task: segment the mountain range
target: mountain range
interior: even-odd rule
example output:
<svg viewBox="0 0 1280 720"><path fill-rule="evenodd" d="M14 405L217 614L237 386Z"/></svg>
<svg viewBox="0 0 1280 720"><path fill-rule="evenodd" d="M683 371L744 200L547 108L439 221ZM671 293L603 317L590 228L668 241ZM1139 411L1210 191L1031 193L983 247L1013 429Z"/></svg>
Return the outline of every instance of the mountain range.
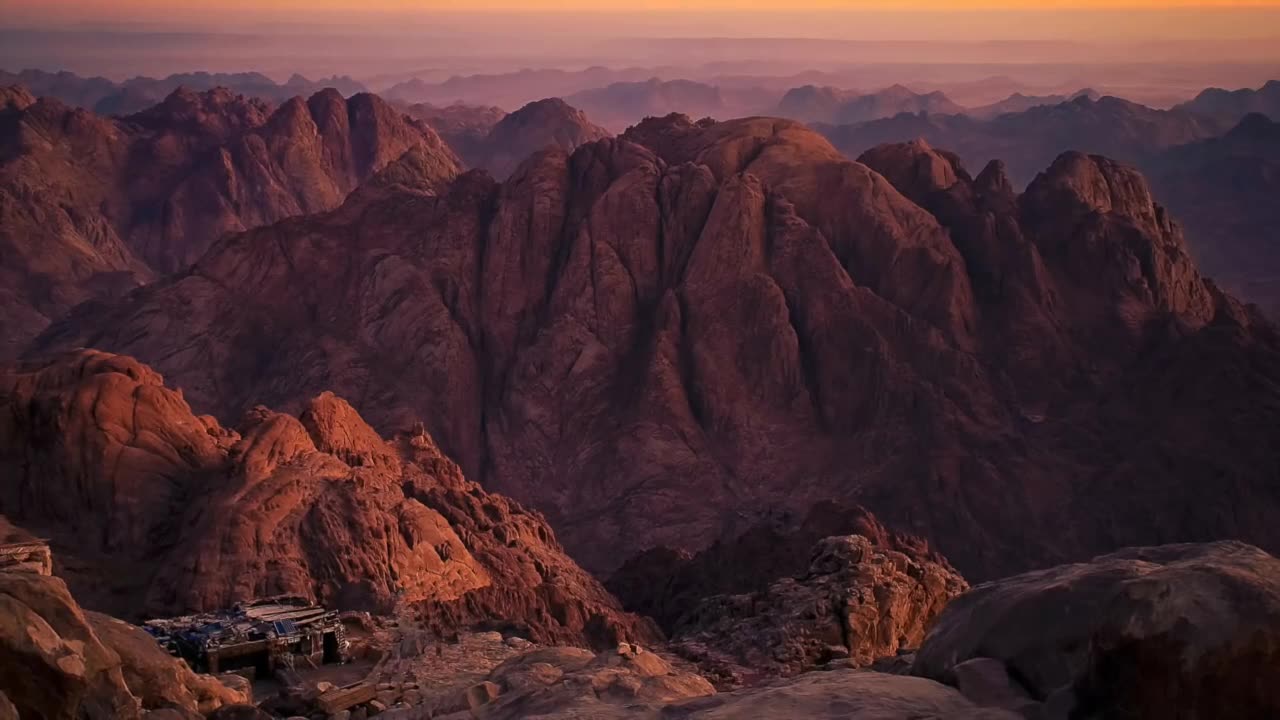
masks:
<svg viewBox="0 0 1280 720"><path fill-rule="evenodd" d="M334 88L345 97L368 91L366 87L352 78L335 76L314 81L295 73L283 85L260 73L220 73L198 72L173 74L161 79L139 76L118 83L102 77L83 77L66 71L52 72L29 69L14 73L0 70L0 85L23 85L36 96L57 99L68 105L90 110L100 115L129 115L155 105L181 87L195 93L225 87L234 93L278 103L299 95L307 96L328 88Z"/></svg>
<svg viewBox="0 0 1280 720"><path fill-rule="evenodd" d="M4 197L0 244L5 250L3 294L8 298L2 318L5 356L80 301L119 294L150 279L185 268L223 234L337 206L361 182L412 147L421 147L434 177L444 182L459 172L458 158L426 124L406 118L374 95L362 94L347 100L331 89L275 107L219 88L199 94L180 88L158 105L125 118L107 118L17 89L7 91L0 109L0 197Z"/></svg>
<svg viewBox="0 0 1280 720"><path fill-rule="evenodd" d="M1280 705L1275 686L1280 496L1280 336L1273 322L1202 272L1202 261L1267 274L1277 122L1262 115L1157 109L1090 94L984 118L916 112L817 129L787 118L645 117L614 136L566 100L540 99L508 114L492 105L430 106L329 89L276 102L227 91L176 89L155 106L113 118L13 87L0 90L0 329L0 541L48 539L55 577L0 570L0 666L32 669L0 675L0 717L252 718L317 714L325 688L299 689L301 666L263 708L247 708L244 682L191 674L136 628L93 611L134 619L216 609L277 594L373 614L343 619L381 661L368 663L369 711L488 717L925 717L985 718L1264 717ZM816 88L807 95L858 118L946 99L899 90L858 98ZM667 83L613 89L662 99Z"/></svg>
<svg viewBox="0 0 1280 720"><path fill-rule="evenodd" d="M1190 247L1204 269L1228 288L1273 313L1280 309L1280 295L1276 291L1275 241L1269 202L1260 200L1273 186L1266 161L1272 154L1264 116L1243 117L1243 106L1212 112L1181 108L1158 110L1117 98L1080 95L1069 101L983 119L962 115L907 114L858 124L817 126L846 155L854 157L880 144L918 138L953 151L967 164L975 167L998 157L1005 163L1014 185L1022 187L1065 148L1101 154L1141 168L1150 178L1177 220L1185 223ZM1258 91L1241 91L1235 97L1262 98L1270 85Z"/></svg>
<svg viewBox="0 0 1280 720"><path fill-rule="evenodd" d="M980 578L1165 536L1240 534L1266 547L1273 543L1263 513L1269 406L1204 378L1191 395L1165 396L1192 358L1209 354L1268 387L1275 347L1272 329L1198 274L1178 229L1135 171L1090 155L1063 155L1019 195L998 163L971 179L956 158L922 144L885 147L854 162L797 122L764 119L695 123L676 116L642 123L623 137L535 153L503 184L473 172L444 185L415 152L335 209L216 242L190 269L114 301L81 306L40 337L32 352L94 346L154 365L198 409L230 422L260 402L298 413L305 400L329 389L345 397L383 433L421 421L471 478L545 511L575 557L597 571L655 544L699 548L777 506L801 512L822 498L850 499L936 543L967 576ZM1214 504L1209 490L1177 475L1195 444L1195 475L1214 474L1257 502L1258 520L1190 511ZM1194 444L1178 420L1195 403L1197 418L1217 406L1212 435L1197 427ZM1117 524L1131 504L1146 503L1148 523ZM1089 504L1093 488L1119 484L1104 506ZM1037 528L1054 522L1077 529L1048 539ZM1159 429L1137 407L1163 406ZM1161 493L1136 478L1159 478Z"/></svg>

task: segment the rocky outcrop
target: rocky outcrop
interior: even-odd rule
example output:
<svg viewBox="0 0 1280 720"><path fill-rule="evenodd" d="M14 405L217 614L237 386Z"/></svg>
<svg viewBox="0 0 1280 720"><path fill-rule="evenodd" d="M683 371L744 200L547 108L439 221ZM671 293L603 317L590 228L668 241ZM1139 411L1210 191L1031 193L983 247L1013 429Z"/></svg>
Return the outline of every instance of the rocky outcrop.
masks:
<svg viewBox="0 0 1280 720"><path fill-rule="evenodd" d="M812 670L834 660L855 667L868 667L876 660L918 646L936 616L950 600L968 588L967 583L949 567L878 547L865 537L855 535L822 539L813 550L808 572L799 576L779 578L764 590L745 594L708 596L675 623L673 650L698 664L722 685L736 685L758 676L789 676Z"/></svg>
<svg viewBox="0 0 1280 720"><path fill-rule="evenodd" d="M241 703L250 699L207 676L195 675L185 664L164 652L145 631L110 618L83 612L60 579L36 574L0 572L0 668L0 691L21 718L137 719L149 716L151 711L167 710L180 712L176 717L198 717L225 704Z"/></svg>
<svg viewBox="0 0 1280 720"><path fill-rule="evenodd" d="M754 526L771 512L802 516L822 500L864 505L887 525L926 539L972 581L1137 544L1234 536L1278 548L1274 484L1280 347L1273 330L1198 274L1172 221L1135 172L1087 155L1066 155L1021 196L999 163L972 178L945 152L906 162L850 162L814 132L794 122L763 118L717 123L672 117L644 122L622 137L534 155L504 184L470 172L437 194L399 163L335 211L265 227L218 242L189 272L111 304L84 308L45 335L32 352L97 346L152 361L194 406L230 424L261 402L298 415L317 394L330 389L347 398L385 436L422 422L443 451L487 487L542 509L569 550L592 569L609 573L634 553L656 546L695 551ZM930 169L899 176L895 167Z"/></svg>
<svg viewBox="0 0 1280 720"><path fill-rule="evenodd" d="M413 147L429 154L435 183L445 183L458 173L458 160L428 126L400 115L373 95L359 95L345 101L336 91L323 91L305 101L297 97L272 112L266 104L217 88L200 94L180 88L157 106L123 119L106 119L47 98L34 102L21 91L9 91L0 107L0 300L1 358L12 358L32 336L83 300L113 298L160 275L184 268L223 234L338 206L352 189Z"/></svg>
<svg viewBox="0 0 1280 720"><path fill-rule="evenodd" d="M1257 549L1234 541L1202 545L1179 545L1129 549L1085 563L1033 572L980 586L948 605L918 652L912 672L953 684L973 684L973 663L980 658L1001 663L1010 683L1043 706L1044 717L1140 717L1192 718L1273 717L1280 709L1276 679L1280 647L1274 633L1280 622L1280 561Z"/></svg>
<svg viewBox="0 0 1280 720"><path fill-rule="evenodd" d="M841 535L861 535L879 550L902 553L922 563L950 567L923 539L891 530L863 507L820 501L802 516L794 517L784 513L769 517L733 537L718 541L698 553L663 547L652 548L631 558L608 579L607 586L630 610L655 619L669 633L674 631L682 617L694 610L705 597L762 592L779 579L803 577L809 573L814 547L826 538Z"/></svg>
<svg viewBox="0 0 1280 720"><path fill-rule="evenodd" d="M541 641L606 644L657 637L656 628L624 613L601 586L563 554L545 520L504 498L488 494L466 480L423 430L384 442L345 401L327 393L312 399L297 418L255 407L234 431L193 414L180 393L167 388L158 374L129 358L85 351L11 369L0 375L0 467L7 482L0 490L0 505L8 516L48 535L68 558L60 570L95 604L122 611L164 613L223 608L244 600L283 594L298 595L336 606L388 609L397 601L425 605L439 633L482 624L516 628Z"/></svg>

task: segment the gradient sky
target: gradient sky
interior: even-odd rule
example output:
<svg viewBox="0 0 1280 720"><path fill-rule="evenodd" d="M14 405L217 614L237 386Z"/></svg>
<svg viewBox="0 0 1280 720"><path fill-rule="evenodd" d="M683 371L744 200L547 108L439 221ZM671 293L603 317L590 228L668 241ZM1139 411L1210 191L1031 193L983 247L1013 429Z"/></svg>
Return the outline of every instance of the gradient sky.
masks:
<svg viewBox="0 0 1280 720"><path fill-rule="evenodd" d="M249 14L274 11L311 12L498 11L627 11L754 11L779 12L850 10L971 10L994 9L1138 9L1260 7L1280 7L1280 0L1088 0L979 0L972 2L957 0L792 0L782 3L777 0L545 0L526 2L507 0L315 0L258 0L249 4L238 0L36 0L0 0L0 9L31 17L76 14L95 19L158 12L182 14L214 11L224 13Z"/></svg>

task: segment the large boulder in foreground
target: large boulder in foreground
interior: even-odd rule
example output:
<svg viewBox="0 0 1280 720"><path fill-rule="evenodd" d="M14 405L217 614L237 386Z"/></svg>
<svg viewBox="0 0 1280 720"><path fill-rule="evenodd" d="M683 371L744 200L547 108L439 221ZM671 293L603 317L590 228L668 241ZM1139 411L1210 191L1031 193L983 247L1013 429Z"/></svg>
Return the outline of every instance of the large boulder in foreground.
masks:
<svg viewBox="0 0 1280 720"><path fill-rule="evenodd" d="M59 578L30 573L0 572L0 696L6 697L21 718L104 720L142 718L147 711L167 709L188 715L210 712L225 704L243 703L250 699L209 677L193 673L184 663L166 654L144 631L111 618L83 612ZM5 717L6 704L0 701L0 717Z"/></svg>
<svg viewBox="0 0 1280 720"><path fill-rule="evenodd" d="M1128 549L1084 563L1033 572L978 587L948 605L919 651L912 673L957 685L957 667L978 657L1000 660L1033 698L1043 701L1047 717L1204 719L1280 717L1280 559L1238 541Z"/></svg>

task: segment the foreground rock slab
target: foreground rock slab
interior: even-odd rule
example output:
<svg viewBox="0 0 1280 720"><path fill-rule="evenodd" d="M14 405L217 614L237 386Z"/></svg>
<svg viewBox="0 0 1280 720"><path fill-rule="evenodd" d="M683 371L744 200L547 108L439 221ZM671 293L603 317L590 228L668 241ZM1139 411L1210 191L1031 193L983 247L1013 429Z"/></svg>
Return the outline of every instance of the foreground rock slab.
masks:
<svg viewBox="0 0 1280 720"><path fill-rule="evenodd" d="M1280 717L1280 560L1256 548L1235 541L1128 549L1084 563L1033 572L978 587L948 605L919 651L912 672L950 684L963 680L963 668L975 658L986 657L1002 662L1034 698L1044 702L1045 717L1205 719Z"/></svg>

